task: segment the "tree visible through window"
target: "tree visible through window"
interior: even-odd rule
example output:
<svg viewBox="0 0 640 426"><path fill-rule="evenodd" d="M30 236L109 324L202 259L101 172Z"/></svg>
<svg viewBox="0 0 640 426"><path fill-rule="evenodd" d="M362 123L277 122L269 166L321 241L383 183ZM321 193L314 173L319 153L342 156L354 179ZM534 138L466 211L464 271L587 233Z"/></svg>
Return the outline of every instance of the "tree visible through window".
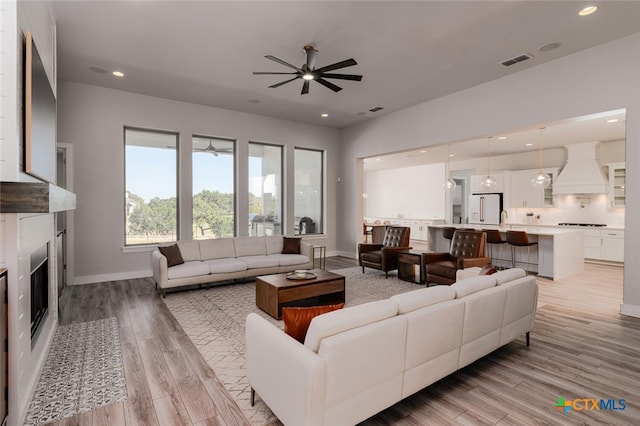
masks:
<svg viewBox="0 0 640 426"><path fill-rule="evenodd" d="M125 245L146 244L177 240L177 168L176 149L178 141L177 134L146 130L125 128L125 214L126 218L125 233Z"/></svg>
<svg viewBox="0 0 640 426"><path fill-rule="evenodd" d="M233 237L235 233L235 211L234 170L235 142L231 140L198 136L193 136L192 166L193 178L193 235L194 239Z"/></svg>

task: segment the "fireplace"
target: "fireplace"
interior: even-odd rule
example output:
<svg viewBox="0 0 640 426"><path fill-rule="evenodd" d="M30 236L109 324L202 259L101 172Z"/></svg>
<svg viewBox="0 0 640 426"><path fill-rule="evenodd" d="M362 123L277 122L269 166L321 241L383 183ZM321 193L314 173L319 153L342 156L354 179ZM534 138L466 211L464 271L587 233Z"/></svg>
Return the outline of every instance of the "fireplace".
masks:
<svg viewBox="0 0 640 426"><path fill-rule="evenodd" d="M31 275L31 335L32 345L35 340L41 324L47 313L49 299L48 295L49 291L49 265L48 257L49 251L49 242L35 251L30 255Z"/></svg>

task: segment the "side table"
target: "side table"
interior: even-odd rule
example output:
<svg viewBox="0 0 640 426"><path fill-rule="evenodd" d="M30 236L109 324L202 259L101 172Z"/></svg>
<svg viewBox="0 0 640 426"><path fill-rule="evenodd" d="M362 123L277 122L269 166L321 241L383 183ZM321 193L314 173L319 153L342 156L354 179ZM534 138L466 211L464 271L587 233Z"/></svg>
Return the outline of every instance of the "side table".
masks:
<svg viewBox="0 0 640 426"><path fill-rule="evenodd" d="M423 274L424 267L423 256L422 257L423 252L418 250L409 250L409 251L398 252L398 278L402 280L421 284L425 284L425 278ZM418 266L419 270L419 279L416 280L415 266Z"/></svg>
<svg viewBox="0 0 640 426"><path fill-rule="evenodd" d="M312 247L313 268L315 269L316 250L319 251L319 268L324 270L325 268L326 270L326 246L323 246L317 245Z"/></svg>

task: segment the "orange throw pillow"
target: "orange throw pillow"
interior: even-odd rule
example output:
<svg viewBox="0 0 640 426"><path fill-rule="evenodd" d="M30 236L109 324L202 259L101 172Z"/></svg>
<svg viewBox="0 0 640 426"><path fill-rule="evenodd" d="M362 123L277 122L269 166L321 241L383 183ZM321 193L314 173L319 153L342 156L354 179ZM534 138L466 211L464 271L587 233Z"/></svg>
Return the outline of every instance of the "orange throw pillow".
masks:
<svg viewBox="0 0 640 426"><path fill-rule="evenodd" d="M283 331L301 343L304 343L307 331L313 318L319 315L343 308L345 303L339 303L341 304L310 307L282 307L282 317L285 326Z"/></svg>

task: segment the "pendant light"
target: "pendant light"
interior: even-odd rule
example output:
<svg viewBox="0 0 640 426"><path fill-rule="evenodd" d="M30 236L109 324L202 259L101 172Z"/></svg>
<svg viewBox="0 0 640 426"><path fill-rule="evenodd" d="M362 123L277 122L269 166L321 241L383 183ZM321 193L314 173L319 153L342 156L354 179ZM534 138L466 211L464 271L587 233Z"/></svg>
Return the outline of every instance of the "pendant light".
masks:
<svg viewBox="0 0 640 426"><path fill-rule="evenodd" d="M443 188L447 190L453 190L456 186L456 182L452 179L451 174L451 157L453 156L451 153L451 146L449 143L448 148L447 173L447 178L443 185Z"/></svg>
<svg viewBox="0 0 640 426"><path fill-rule="evenodd" d="M487 157L488 161L487 176L482 179L480 183L481 187L486 190L493 189L496 185L496 180L491 175L491 160L490 149L491 135L487 139Z"/></svg>
<svg viewBox="0 0 640 426"><path fill-rule="evenodd" d="M531 179L531 183L533 187L538 188L548 188L551 183L551 179L548 174L542 173L541 168L541 163L542 163L541 159L542 155L541 142L541 134L545 127L538 128L538 151L539 155L538 162L539 167L537 176Z"/></svg>

